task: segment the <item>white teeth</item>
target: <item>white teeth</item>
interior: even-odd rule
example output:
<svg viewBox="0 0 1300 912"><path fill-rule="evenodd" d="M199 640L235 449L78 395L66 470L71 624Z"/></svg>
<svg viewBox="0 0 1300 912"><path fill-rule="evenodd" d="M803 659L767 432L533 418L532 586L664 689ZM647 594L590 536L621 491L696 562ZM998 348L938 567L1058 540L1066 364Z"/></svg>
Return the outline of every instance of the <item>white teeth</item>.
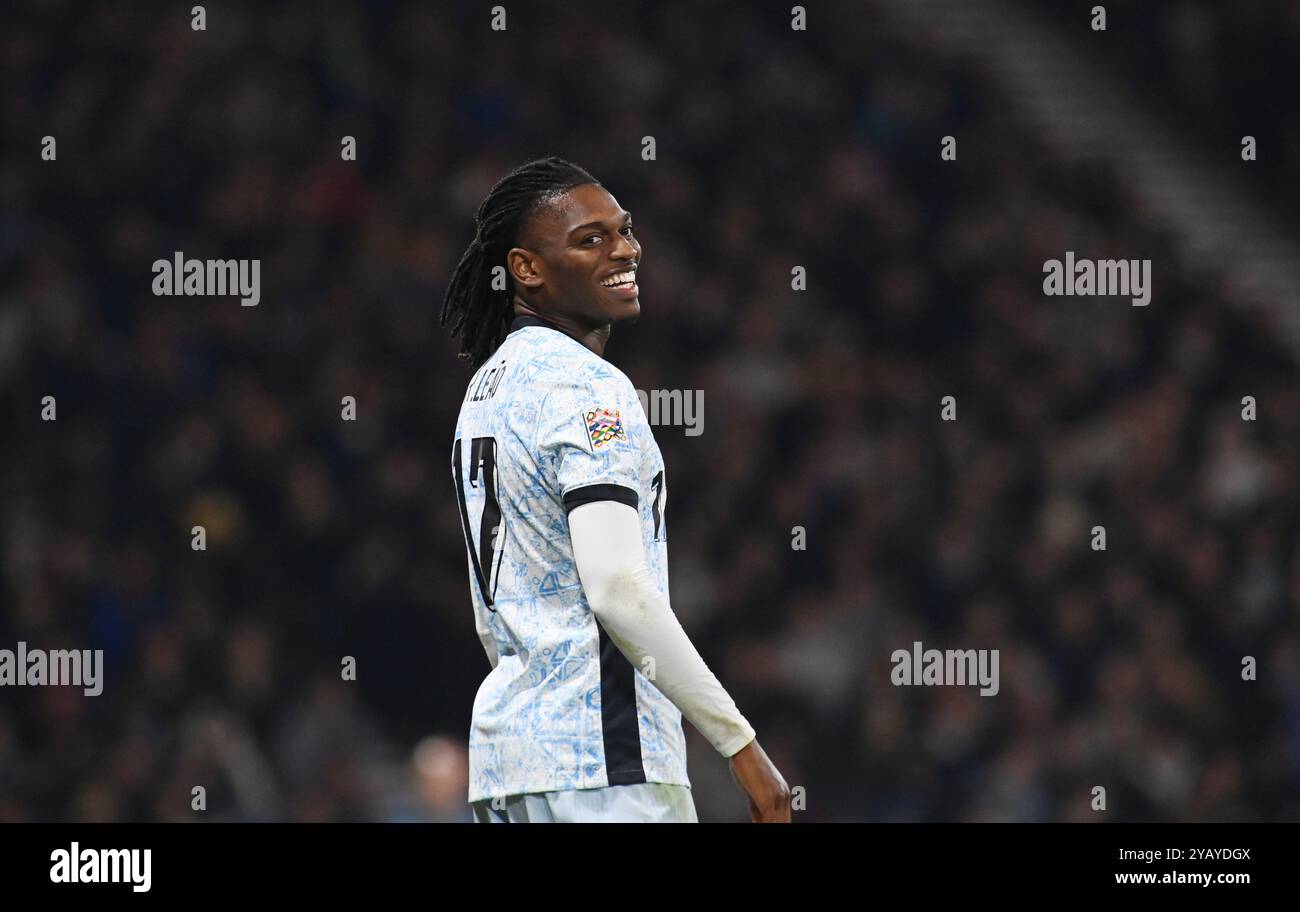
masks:
<svg viewBox="0 0 1300 912"><path fill-rule="evenodd" d="M628 271L613 276L608 279L601 282L602 286L610 287L616 285L628 283L635 281L635 271Z"/></svg>

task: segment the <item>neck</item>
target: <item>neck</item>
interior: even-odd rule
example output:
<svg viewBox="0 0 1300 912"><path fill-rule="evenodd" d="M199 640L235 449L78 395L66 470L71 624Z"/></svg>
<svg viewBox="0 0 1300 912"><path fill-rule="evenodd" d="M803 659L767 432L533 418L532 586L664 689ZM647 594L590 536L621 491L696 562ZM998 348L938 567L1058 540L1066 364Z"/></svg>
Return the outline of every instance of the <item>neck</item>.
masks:
<svg viewBox="0 0 1300 912"><path fill-rule="evenodd" d="M556 314L540 314L516 296L514 303L514 316L531 316L546 323L569 336L602 358L612 327L608 324L595 327L586 326L570 317Z"/></svg>

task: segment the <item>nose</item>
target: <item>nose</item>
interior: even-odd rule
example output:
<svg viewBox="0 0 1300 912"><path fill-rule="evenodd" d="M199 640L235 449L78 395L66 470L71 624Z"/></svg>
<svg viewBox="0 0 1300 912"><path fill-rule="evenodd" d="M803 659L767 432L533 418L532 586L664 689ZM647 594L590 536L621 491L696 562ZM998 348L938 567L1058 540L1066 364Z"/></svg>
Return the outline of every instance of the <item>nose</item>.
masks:
<svg viewBox="0 0 1300 912"><path fill-rule="evenodd" d="M610 256L614 259L627 260L638 259L640 252L640 245L633 239L629 238L621 233L616 235L617 239L617 243L611 248Z"/></svg>

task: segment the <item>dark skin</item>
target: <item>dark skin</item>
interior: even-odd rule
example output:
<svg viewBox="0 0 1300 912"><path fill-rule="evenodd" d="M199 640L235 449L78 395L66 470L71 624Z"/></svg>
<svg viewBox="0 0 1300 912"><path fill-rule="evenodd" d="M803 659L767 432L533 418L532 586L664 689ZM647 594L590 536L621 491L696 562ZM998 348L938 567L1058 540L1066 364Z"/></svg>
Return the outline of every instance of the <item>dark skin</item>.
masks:
<svg viewBox="0 0 1300 912"><path fill-rule="evenodd" d="M640 315L640 303L634 288L620 294L601 285L601 281L640 266L643 251L632 230L631 217L608 191L596 184L584 184L570 190L551 205L535 213L521 233L521 245L507 252L507 266L515 282L514 315L532 315L559 328L602 358L613 324L633 321ZM731 775L745 795L753 822L791 822L791 790L755 738L729 759Z"/></svg>
<svg viewBox="0 0 1300 912"><path fill-rule="evenodd" d="M613 324L634 321L640 314L639 298L619 296L599 284L603 278L639 266L642 250L632 231L631 217L608 192L597 184L584 184L569 191L549 206L535 212L521 233L521 245L507 252L507 266L515 282L514 315L532 315L553 324L602 357Z"/></svg>

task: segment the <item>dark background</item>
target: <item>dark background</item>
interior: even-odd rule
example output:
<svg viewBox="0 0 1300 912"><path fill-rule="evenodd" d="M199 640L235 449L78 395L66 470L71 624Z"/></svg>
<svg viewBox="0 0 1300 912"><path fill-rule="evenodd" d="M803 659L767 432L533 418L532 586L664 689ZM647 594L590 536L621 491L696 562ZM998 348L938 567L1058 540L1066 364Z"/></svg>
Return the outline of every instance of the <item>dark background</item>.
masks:
<svg viewBox="0 0 1300 912"><path fill-rule="evenodd" d="M466 820L464 753L472 698L488 666L472 627L464 547L447 466L454 421L469 376L436 320L446 280L473 232L472 214L491 184L521 161L556 153L590 169L634 216L644 251L641 322L617 329L606 355L641 388L704 391L704 434L656 429L672 478L672 606L791 784L807 790L797 821L1300 820L1299 372L1276 319L1179 257L1161 225L1136 206L1124 172L1062 156L1020 115L1011 89L866 3L808 3L808 31L791 31L789 3L507 4L508 30L490 31L490 3L207 3L207 31L191 31L189 3L8 3L0 17L0 384L10 411L0 435L0 646L105 649L104 695L57 688L0 690L0 820ZM1259 205L1289 218L1300 195L1300 135L1293 109L1300 16L1292 3L1111 2L1107 33L1088 32L1090 2L1038 5L1144 103L1249 185ZM1043 296L1042 263L1064 252L1153 260L1153 302ZM999 648L1002 690L892 687L889 654L919 639L936 648ZM180 250L191 258L260 258L262 301L151 295L151 262ZM747 819L724 761L687 725L700 819ZM1243 133L1260 137L1260 162L1240 162ZM939 160L941 136L959 137L958 161ZM358 161L340 161L341 136L357 137ZM958 421L940 422L940 398L957 398ZM1258 398L1258 421L1241 421L1241 396ZM190 550L192 525L207 527L208 551ZM358 421L340 420L340 398L357 397ZM358 681L339 680L343 655L357 658ZM57 137L58 161L40 160L43 135ZM1259 680L1241 680L1242 656L1258 658ZM58 421L39 419L44 395L57 397ZM794 265L807 267L808 291L790 290ZM1107 812L1088 806L1095 785L1107 787ZM195 785L208 789L207 812L190 810ZM794 525L806 527L807 551L791 550ZM645 135L656 137L656 161L640 157ZM1088 547L1100 523L1109 549Z"/></svg>

